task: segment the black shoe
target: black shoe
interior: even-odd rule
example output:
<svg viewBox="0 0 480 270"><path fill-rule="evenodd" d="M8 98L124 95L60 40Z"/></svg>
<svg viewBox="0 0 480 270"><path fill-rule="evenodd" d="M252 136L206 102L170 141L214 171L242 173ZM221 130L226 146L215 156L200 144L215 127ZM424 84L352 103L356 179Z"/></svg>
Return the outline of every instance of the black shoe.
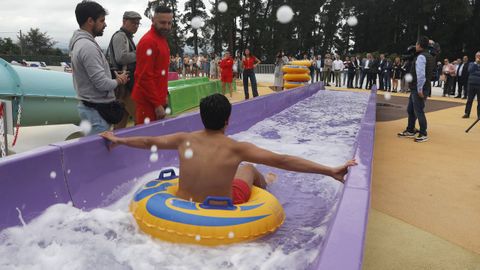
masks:
<svg viewBox="0 0 480 270"><path fill-rule="evenodd" d="M418 142L419 143L428 141L428 136L419 134L414 138L414 142Z"/></svg>
<svg viewBox="0 0 480 270"><path fill-rule="evenodd" d="M456 96L454 97L456 98L460 98L462 97L458 95Z"/></svg>
<svg viewBox="0 0 480 270"><path fill-rule="evenodd" d="M410 132L406 130L404 130L404 131L397 134L398 137L407 138L414 138L416 133L414 132Z"/></svg>
<svg viewBox="0 0 480 270"><path fill-rule="evenodd" d="M442 97L446 97L446 94L443 94Z"/></svg>
<svg viewBox="0 0 480 270"><path fill-rule="evenodd" d="M468 114L464 114L462 117L462 118L466 119L464 118L469 118L469 115Z"/></svg>
<svg viewBox="0 0 480 270"><path fill-rule="evenodd" d="M468 98L464 96L463 98L462 96L462 99L466 99Z"/></svg>

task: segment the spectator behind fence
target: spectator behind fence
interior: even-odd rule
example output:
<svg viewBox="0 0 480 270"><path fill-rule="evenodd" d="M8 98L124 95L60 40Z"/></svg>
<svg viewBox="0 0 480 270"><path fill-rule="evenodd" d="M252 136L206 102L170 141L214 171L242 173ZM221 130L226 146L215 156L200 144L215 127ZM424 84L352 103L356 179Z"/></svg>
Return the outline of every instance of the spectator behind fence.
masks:
<svg viewBox="0 0 480 270"><path fill-rule="evenodd" d="M74 32L69 44L71 54L73 73L73 84L80 102L77 107L79 113L80 119L90 122L92 128L87 135L100 133L110 129L110 125L118 123L123 117L125 109L119 103L115 101L115 88L128 82L128 76L124 74L117 75L116 79L112 79L109 65L107 60L100 47L95 40L95 37L102 36L106 26L105 19L107 12L102 6L95 2L91 1L84 1L76 5L75 11L76 19L80 28Z"/></svg>
<svg viewBox="0 0 480 270"><path fill-rule="evenodd" d="M399 81L402 79L402 67L401 62L399 57L396 57L394 61L393 68L393 74L392 78L393 84L393 92L397 92L398 90Z"/></svg>
<svg viewBox="0 0 480 270"><path fill-rule="evenodd" d="M469 68L468 56L464 56L463 59L462 63L458 66L457 71L458 95L454 97L457 98L461 98L466 99L467 97L468 80L469 74L468 68Z"/></svg>
<svg viewBox="0 0 480 270"><path fill-rule="evenodd" d="M333 61L333 68L335 80L336 87L341 87L341 74L344 68L344 64L339 55L337 55L335 61Z"/></svg>
<svg viewBox="0 0 480 270"><path fill-rule="evenodd" d="M448 59L444 59L443 72L443 73L445 76L446 77L444 86L443 97L445 97L447 95L451 95L452 91L452 90L454 87L455 68L453 64L450 63Z"/></svg>
<svg viewBox="0 0 480 270"><path fill-rule="evenodd" d="M475 56L475 62L469 64L469 70L468 68L469 73L468 84L467 91L468 89L468 97L464 115L463 118L469 118L471 110L472 105L476 95L477 99L477 119L480 119L480 51L478 51Z"/></svg>
<svg viewBox="0 0 480 270"><path fill-rule="evenodd" d="M114 129L126 128L129 116L135 118L135 104L131 98L134 82L134 76L136 65L136 47L133 41L133 36L137 31L140 24L141 16L140 14L134 11L126 11L123 16L123 23L121 28L112 35L107 51L107 58L109 62L112 76L115 76L115 72L127 72L129 79L128 83L124 86L120 86L115 90L116 99L124 105L127 113L126 112L120 123L114 125Z"/></svg>
<svg viewBox="0 0 480 270"><path fill-rule="evenodd" d="M282 69L285 64L287 64L288 60L285 56L283 51L281 51L277 53L275 62L274 79L273 90L275 91L279 91L283 90L284 81L283 77L283 73Z"/></svg>
<svg viewBox="0 0 480 270"><path fill-rule="evenodd" d="M323 74L324 76L323 80L326 86L330 86L330 84L329 84L331 80L330 80L332 68L333 62L331 58L331 55L327 53L325 56L324 65L324 70Z"/></svg>
<svg viewBox="0 0 480 270"><path fill-rule="evenodd" d="M261 61L256 57L252 55L249 49L244 50L245 55L242 61L243 63L243 83L244 89L245 99L249 99L248 81L249 77L250 79L252 89L252 93L253 97L257 97L258 95L256 78L254 69L257 65L261 63Z"/></svg>
<svg viewBox="0 0 480 270"><path fill-rule="evenodd" d="M224 58L220 61L219 65L221 77L222 87L222 91L223 95L225 95L226 89L225 89L227 84L228 84L230 97L232 97L232 90L233 70L234 61L232 58L229 52L225 52Z"/></svg>
<svg viewBox="0 0 480 270"><path fill-rule="evenodd" d="M173 14L171 9L163 6L158 6L155 10L152 20L152 24L151 28L141 39L138 45L137 52L137 66L135 74L135 85L133 90L132 97L136 104L136 125L144 123L145 119L154 120L163 119L166 115L166 109L168 102L168 72L170 56L170 49L167 41L167 37L171 30L172 26Z"/></svg>

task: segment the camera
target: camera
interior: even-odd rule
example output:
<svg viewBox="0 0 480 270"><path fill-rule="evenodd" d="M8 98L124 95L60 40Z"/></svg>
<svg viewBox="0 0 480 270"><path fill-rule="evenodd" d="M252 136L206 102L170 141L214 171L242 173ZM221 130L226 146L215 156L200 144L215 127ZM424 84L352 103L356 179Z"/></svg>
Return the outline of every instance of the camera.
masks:
<svg viewBox="0 0 480 270"><path fill-rule="evenodd" d="M403 54L401 57L402 60L407 61L413 61L414 58L416 53L416 46L414 45L412 45L408 47L406 51L406 54Z"/></svg>
<svg viewBox="0 0 480 270"><path fill-rule="evenodd" d="M439 43L430 40L429 44L426 50L434 57L435 57L441 52ZM416 46L414 45L412 45L407 48L406 54L405 54L401 56L402 60L409 61L413 61L414 58L416 54Z"/></svg>

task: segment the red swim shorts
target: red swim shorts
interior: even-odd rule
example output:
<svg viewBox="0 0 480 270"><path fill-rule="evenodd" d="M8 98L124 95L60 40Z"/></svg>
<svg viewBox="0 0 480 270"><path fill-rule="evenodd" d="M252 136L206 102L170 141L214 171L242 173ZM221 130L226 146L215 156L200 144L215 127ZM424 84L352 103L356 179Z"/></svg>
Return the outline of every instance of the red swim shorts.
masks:
<svg viewBox="0 0 480 270"><path fill-rule="evenodd" d="M251 192L250 188L246 182L240 179L234 179L232 183L232 191L233 203L236 204L240 204L245 203L249 200L251 193Z"/></svg>

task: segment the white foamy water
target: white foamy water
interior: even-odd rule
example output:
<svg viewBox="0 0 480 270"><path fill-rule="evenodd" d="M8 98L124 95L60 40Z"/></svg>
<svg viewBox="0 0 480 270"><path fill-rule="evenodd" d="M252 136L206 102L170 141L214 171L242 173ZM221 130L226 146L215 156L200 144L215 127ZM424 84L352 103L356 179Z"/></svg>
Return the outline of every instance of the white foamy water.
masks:
<svg viewBox="0 0 480 270"><path fill-rule="evenodd" d="M335 196L342 184L320 175L294 173L258 166L262 172L274 171L280 178L268 188L281 201L287 216L284 225L274 234L257 241L213 248L193 245L179 245L156 240L138 231L136 223L128 211L128 205L135 191L147 181L156 178L159 170L139 177L135 187L121 199L109 207L83 211L68 204L58 204L50 207L42 215L25 226L6 229L0 232L0 269L249 269L304 269L314 260L327 229L326 224L335 206ZM280 153L297 155L329 165L339 165L352 156L352 147L369 95L361 93L327 92L309 98L278 114L257 124L248 130L231 136L238 140L250 141L261 147Z"/></svg>

